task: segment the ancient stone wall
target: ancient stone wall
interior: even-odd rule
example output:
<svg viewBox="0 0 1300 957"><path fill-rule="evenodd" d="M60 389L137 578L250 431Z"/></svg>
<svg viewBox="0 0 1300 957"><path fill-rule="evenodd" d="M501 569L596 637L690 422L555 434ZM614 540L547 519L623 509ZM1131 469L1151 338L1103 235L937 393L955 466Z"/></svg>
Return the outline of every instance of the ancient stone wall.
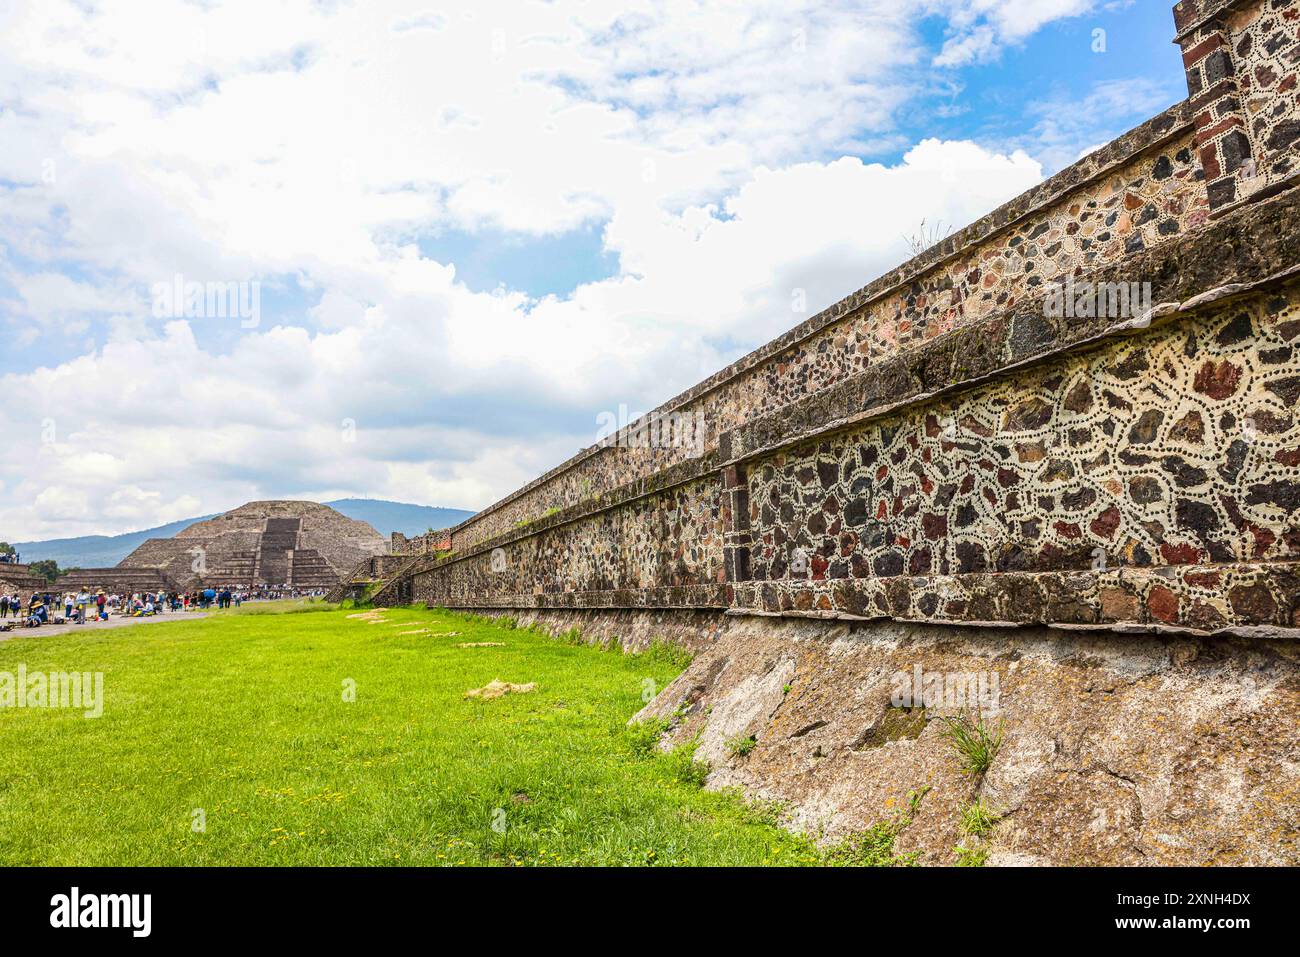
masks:
<svg viewBox="0 0 1300 957"><path fill-rule="evenodd" d="M1294 341L1300 328L1300 285L1204 308L1173 323L1040 366L945 401L920 404L807 446L755 460L747 469L752 581L776 583L756 590L767 610L821 607L860 613L871 607L866 591L833 583L872 580L874 589L889 590L889 580L982 573L1135 572L1159 567L1172 570L1159 589L1112 596L1130 619L1142 608L1152 619L1185 619L1204 629L1256 618L1293 626L1259 607L1294 608L1293 599L1262 570L1233 572L1233 564L1289 562L1300 558L1300 424L1293 413L1300 389ZM903 618L944 617L937 591L914 588ZM1176 593L1190 606L1179 616Z"/></svg>
<svg viewBox="0 0 1300 957"><path fill-rule="evenodd" d="M686 595L692 588L724 582L723 535L728 522L721 483L715 474L555 527L546 534L522 535L488 549L481 548L462 559L454 557L446 563L446 571L416 576L415 599L437 605L472 605L485 599L495 604L565 602L565 596L582 595L588 604L596 601L645 603L630 596L634 593Z"/></svg>
<svg viewBox="0 0 1300 957"><path fill-rule="evenodd" d="M50 589L49 583L41 576L31 571L30 565L23 563L0 562L0 594L9 595L18 594L25 601L33 591Z"/></svg>
<svg viewBox="0 0 1300 957"><path fill-rule="evenodd" d="M824 389L890 355L930 341L962 325L1014 306L1022 296L1070 273L1123 259L1127 254L1174 239L1207 221L1208 207L1193 153L1192 127L1183 104L1164 113L894 271L629 426L452 530L455 549L486 540L551 510L576 504L606 489L620 487L716 448L719 436L753 418ZM678 440L640 447L637 436L650 432L653 419L670 420L683 432Z"/></svg>
<svg viewBox="0 0 1300 957"><path fill-rule="evenodd" d="M1300 190L1294 190L1300 0L1183 0L1174 12L1191 97L663 406L675 440L642 444L644 422L590 449L452 530L453 552L414 558L385 592L637 649L668 639L697 653L692 665L637 716L665 721L664 747L695 742L710 784L781 802L787 825L832 839L906 817L894 851L945 865L976 849L992 864L1299 864L1300 780L1294 768L1300 663ZM985 770L964 769L940 719L960 713L1006 736ZM989 700L896 699L899 677L994 689ZM978 801L1000 820L981 838L961 832L962 814Z"/></svg>
<svg viewBox="0 0 1300 957"><path fill-rule="evenodd" d="M451 550L451 529L440 529L430 530L420 535L409 537L403 533L394 531L390 535L390 554L406 556Z"/></svg>
<svg viewBox="0 0 1300 957"><path fill-rule="evenodd" d="M430 603L498 609L724 609L790 615L1214 630L1299 627L1300 433L1291 410L1300 396L1299 314L1300 194L1290 191L1300 0L1199 0L1174 11L1192 96L667 404L647 419L581 454L451 531L453 550L409 565L414 595Z"/></svg>

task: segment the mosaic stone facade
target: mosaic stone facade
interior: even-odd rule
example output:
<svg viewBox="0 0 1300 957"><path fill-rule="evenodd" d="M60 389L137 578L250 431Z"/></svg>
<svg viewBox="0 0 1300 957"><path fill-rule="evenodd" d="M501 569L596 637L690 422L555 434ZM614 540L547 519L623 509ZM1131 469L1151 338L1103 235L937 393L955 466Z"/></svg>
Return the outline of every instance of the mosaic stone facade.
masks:
<svg viewBox="0 0 1300 957"><path fill-rule="evenodd" d="M502 534L521 521L580 502L602 490L623 485L694 457L704 448L715 448L719 435L751 419L826 388L888 356L935 339L959 327L1007 309L1044 286L1176 238L1206 223L1209 212L1194 156L1191 133L1176 109L1165 116L1165 123L1143 130L1138 143L1155 142L1123 163L1000 228L935 263L924 266L850 312L791 345L728 371L714 387L656 410L660 415L676 414L701 425L703 441L638 447L633 444L591 449L453 530L457 550Z"/></svg>
<svg viewBox="0 0 1300 957"><path fill-rule="evenodd" d="M1189 103L1196 131L1194 140L1204 174L1210 208L1219 210L1267 190L1278 189L1297 173L1293 152L1300 134L1296 113L1297 64L1300 60L1300 0L1182 0L1174 10L1191 99Z"/></svg>
<svg viewBox="0 0 1300 957"><path fill-rule="evenodd" d="M1295 175L1300 169L1296 162L1295 149L1300 140L1300 0L1274 0L1244 8L1232 16L1227 23L1239 84L1241 101L1256 162L1257 175L1269 184L1275 184Z"/></svg>
<svg viewBox="0 0 1300 957"><path fill-rule="evenodd" d="M722 582L722 538L730 518L717 477L682 485L556 528L542 535L522 535L515 540L444 562L446 570L416 576L416 600L446 604L472 603L479 595L533 603L536 598L576 592L608 592L682 588Z"/></svg>
<svg viewBox="0 0 1300 957"><path fill-rule="evenodd" d="M402 571L413 595L430 603L497 609L726 609L739 613L1196 630L1300 628L1300 430L1294 409L1300 397L1300 194L1285 191L1296 156L1294 81L1299 0L1184 0L1175 11L1191 97L661 407L700 424L702 440L656 447L594 446L452 531L452 553L420 557ZM1109 315L1059 315L1049 305L1066 282L1141 289L1148 305Z"/></svg>
<svg viewBox="0 0 1300 957"><path fill-rule="evenodd" d="M748 497L753 538L752 579L881 577L982 572L1083 570L1110 565L1180 565L1273 560L1300 556L1300 426L1293 411L1300 396L1300 294L1294 286L1285 293L1208 310L1190 322L1174 324L962 396L955 401L929 404L749 466Z"/></svg>

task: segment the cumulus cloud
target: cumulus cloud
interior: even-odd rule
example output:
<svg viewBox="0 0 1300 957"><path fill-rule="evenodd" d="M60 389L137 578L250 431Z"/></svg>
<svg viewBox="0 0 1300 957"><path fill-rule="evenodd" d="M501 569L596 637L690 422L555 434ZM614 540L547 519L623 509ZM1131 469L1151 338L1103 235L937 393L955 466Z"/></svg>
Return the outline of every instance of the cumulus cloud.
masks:
<svg viewBox="0 0 1300 957"><path fill-rule="evenodd" d="M914 31L932 0L719 4L521 4L500 16L476 3L312 3L153 4L31 0L0 12L0 139L20 145L0 152L0 321L15 338L54 328L66 339L38 361L3 365L0 425L9 453L0 463L0 528L9 539L120 531L234 506L252 497L363 495L482 508L595 439L601 411L652 407L906 258L904 238L924 219L962 225L1042 179L1042 166L1023 151L995 152L970 142L924 140L892 163L870 162L871 149L898 141L892 113L921 90L929 57ZM618 272L539 299L518 288L475 293L458 280L456 266L421 253L422 240L444 229L555 238L597 222ZM201 281L262 282L262 322L252 329L218 318L158 318L149 311L149 288L178 274ZM955 38L991 29L991 44L1015 42L1077 4L945 2Z"/></svg>
<svg viewBox="0 0 1300 957"><path fill-rule="evenodd" d="M1096 8L1096 0L933 0L932 9L948 17L951 35L933 60L935 67L956 67L995 59L1004 46L1021 42L1045 25L1056 20L1082 15ZM1114 9L1114 4L1107 4L1107 9Z"/></svg>

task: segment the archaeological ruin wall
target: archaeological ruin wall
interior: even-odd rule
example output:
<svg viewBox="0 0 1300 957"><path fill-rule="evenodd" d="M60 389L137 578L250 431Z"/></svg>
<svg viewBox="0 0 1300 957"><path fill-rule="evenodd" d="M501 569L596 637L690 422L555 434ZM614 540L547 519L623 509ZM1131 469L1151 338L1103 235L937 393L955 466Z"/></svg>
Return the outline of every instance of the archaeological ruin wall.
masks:
<svg viewBox="0 0 1300 957"><path fill-rule="evenodd" d="M859 619L1221 631L1300 628L1300 427L1293 412L1300 393L1300 197L1295 193L1300 0L1199 0L1174 9L1191 96L453 529L450 554L430 554L405 566L403 588L418 601L463 608L610 612L654 609Z"/></svg>

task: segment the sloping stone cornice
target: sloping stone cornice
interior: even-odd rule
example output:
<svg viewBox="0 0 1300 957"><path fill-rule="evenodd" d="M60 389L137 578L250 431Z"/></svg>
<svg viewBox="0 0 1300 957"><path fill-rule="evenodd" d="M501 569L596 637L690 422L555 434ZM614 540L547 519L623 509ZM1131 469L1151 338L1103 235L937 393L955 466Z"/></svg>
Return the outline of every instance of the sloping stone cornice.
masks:
<svg viewBox="0 0 1300 957"><path fill-rule="evenodd" d="M1024 300L1013 311L953 331L921 347L880 361L875 367L724 434L719 441L719 463L724 466L779 451L933 397L962 390L1022 367L1114 337L1140 331L1146 326L1110 318L1051 318L1046 314L1045 294ZM1165 320L1215 300L1288 279L1300 263L1300 194L1293 191L1244 208L1179 242L1161 245L1076 279L1081 284L1150 282L1152 288L1153 322Z"/></svg>

